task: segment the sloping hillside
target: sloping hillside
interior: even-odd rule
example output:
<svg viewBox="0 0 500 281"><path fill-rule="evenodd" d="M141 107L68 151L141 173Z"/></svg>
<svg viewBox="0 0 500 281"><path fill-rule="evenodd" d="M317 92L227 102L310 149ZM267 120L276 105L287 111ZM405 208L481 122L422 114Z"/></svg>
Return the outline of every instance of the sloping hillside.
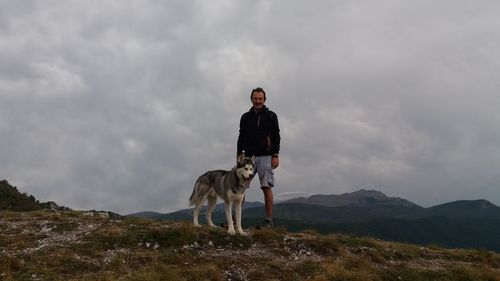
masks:
<svg viewBox="0 0 500 281"><path fill-rule="evenodd" d="M26 211L38 210L44 208L40 204L33 196L22 193L18 191L17 187L11 186L5 179L0 182L0 210Z"/></svg>
<svg viewBox="0 0 500 281"><path fill-rule="evenodd" d="M310 280L382 280L386 281L413 280L481 280L500 281L500 255L492 252L465 250L448 250L435 247L425 247L336 234L322 235L312 232L288 233L284 229L264 230L248 230L249 236L228 236L225 229L197 228L186 222L156 221L138 218L130 218L122 220L110 218L105 212L46 211L20 212L0 211L0 280L158 280Z"/></svg>

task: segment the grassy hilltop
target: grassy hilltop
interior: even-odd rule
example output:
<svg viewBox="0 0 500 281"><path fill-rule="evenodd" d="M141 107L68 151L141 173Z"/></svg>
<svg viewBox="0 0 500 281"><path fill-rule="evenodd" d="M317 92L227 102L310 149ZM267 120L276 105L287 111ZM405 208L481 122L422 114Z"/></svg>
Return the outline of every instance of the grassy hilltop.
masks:
<svg viewBox="0 0 500 281"><path fill-rule="evenodd" d="M321 235L314 232L289 233L283 229L265 230L250 230L247 237L227 235L223 228L196 228L186 222L173 222L134 218L118 219L109 217L106 213L45 210L19 212L0 210L0 280L177 280L302 280L329 281L352 280L356 281L375 280L387 281L412 280L500 280L500 255L493 252L476 250L448 249L387 242L380 240L333 234Z"/></svg>

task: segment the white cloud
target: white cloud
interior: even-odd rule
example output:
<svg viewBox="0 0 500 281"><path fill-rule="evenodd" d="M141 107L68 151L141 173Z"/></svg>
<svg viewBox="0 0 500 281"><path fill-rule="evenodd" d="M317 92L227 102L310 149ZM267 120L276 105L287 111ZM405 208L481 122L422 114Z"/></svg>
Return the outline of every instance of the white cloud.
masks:
<svg viewBox="0 0 500 281"><path fill-rule="evenodd" d="M363 188L373 188L426 205L459 199L485 198L500 205L498 166L500 121L497 70L500 64L498 31L500 5L495 1L444 1L321 2L307 5L299 1L257 1L237 3L233 1L172 1L166 2L150 1L38 2L34 1L4 2L0 3L0 134L0 172L3 177L41 200L53 200L75 208L107 209L123 213L146 210L171 211L185 207L194 181L198 175L210 169L230 169L234 164L239 118L250 106L249 94L252 88L262 85L268 92L267 106L278 113L283 141L280 167L277 171L276 195L298 192L323 193L341 193ZM247 200L263 200L255 181Z"/></svg>

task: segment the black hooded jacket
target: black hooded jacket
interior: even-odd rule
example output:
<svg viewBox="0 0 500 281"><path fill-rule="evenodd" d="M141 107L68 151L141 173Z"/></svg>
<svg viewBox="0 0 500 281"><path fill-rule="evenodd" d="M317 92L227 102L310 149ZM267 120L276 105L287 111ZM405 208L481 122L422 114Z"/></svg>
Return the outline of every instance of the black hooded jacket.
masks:
<svg viewBox="0 0 500 281"><path fill-rule="evenodd" d="M257 112L253 110L253 107L247 112L242 115L240 122L240 126L239 135L237 143L237 154L244 152L247 157L253 156L272 155L279 154L280 146L280 139L278 119L276 114L264 106L263 110Z"/></svg>

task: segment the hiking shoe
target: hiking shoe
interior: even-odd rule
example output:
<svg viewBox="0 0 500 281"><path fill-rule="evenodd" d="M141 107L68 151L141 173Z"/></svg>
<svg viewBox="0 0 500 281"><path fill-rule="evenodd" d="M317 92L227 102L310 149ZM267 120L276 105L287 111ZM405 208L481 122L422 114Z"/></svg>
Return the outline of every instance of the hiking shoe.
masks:
<svg viewBox="0 0 500 281"><path fill-rule="evenodd" d="M265 229L269 229L274 227L273 221L269 219L265 219L263 223L264 224L259 225L256 227L258 230Z"/></svg>

